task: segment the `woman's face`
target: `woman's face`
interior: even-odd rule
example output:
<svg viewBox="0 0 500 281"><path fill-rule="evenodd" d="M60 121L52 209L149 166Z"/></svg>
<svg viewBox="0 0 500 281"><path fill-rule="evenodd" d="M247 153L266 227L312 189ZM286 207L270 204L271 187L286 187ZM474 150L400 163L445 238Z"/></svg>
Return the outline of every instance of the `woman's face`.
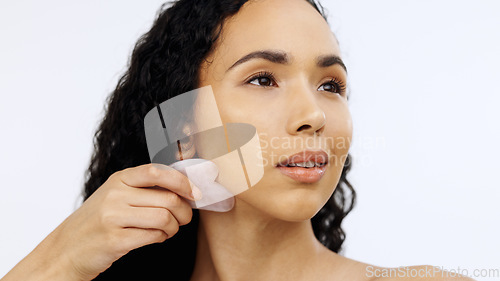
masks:
<svg viewBox="0 0 500 281"><path fill-rule="evenodd" d="M352 134L352 123L345 92L346 72L339 58L340 53L336 38L323 18L306 0L251 0L244 5L237 14L224 22L223 30L215 48L200 68L200 87L211 85L220 114L223 123L249 123L256 127L261 144L264 167L264 176L256 185L236 196L236 207L257 209L271 216L290 221L298 221L312 218L331 196L340 177ZM324 150L328 155L328 163L321 180L311 183L300 182L282 173L276 164L286 158L305 149L314 150ZM242 61L238 60L252 53L257 54ZM197 147L198 154L203 155L203 147Z"/></svg>

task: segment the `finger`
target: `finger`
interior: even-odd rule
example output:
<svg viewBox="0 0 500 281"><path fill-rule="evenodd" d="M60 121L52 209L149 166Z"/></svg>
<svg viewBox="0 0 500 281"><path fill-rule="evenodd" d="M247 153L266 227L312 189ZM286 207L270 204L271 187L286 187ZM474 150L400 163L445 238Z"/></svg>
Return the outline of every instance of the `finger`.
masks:
<svg viewBox="0 0 500 281"><path fill-rule="evenodd" d="M125 169L117 173L117 175L124 184L133 187L143 187L158 186L172 191L190 200L195 200L195 196L202 193L192 189L197 189L187 177L180 172L168 166L154 163L154 165L151 163Z"/></svg>
<svg viewBox="0 0 500 281"><path fill-rule="evenodd" d="M189 223L192 215L192 207L187 201L175 193L167 190L157 190L145 188L143 189L131 188L127 192L127 204L132 207L151 207L164 208L170 210L179 223L182 225Z"/></svg>
<svg viewBox="0 0 500 281"><path fill-rule="evenodd" d="M117 224L121 227L131 227L149 229L160 229L171 235L178 231L179 226L187 224L191 221L192 213L190 212L177 212L175 216L172 211L164 208L148 207L130 207L123 211L122 214L117 220Z"/></svg>
<svg viewBox="0 0 500 281"><path fill-rule="evenodd" d="M154 229L162 230L169 235L169 237L173 236L179 229L179 224L177 220L169 210L162 208L152 208L136 207L132 207L128 210L123 212L126 214L122 216L123 220L119 220L123 223L117 223L124 228L131 228Z"/></svg>
<svg viewBox="0 0 500 281"><path fill-rule="evenodd" d="M163 211L154 210L157 209L161 209L169 211L180 225L188 224L191 220L192 216L192 209L190 205L180 197L174 193L170 193L172 198L173 199L166 199L171 202L166 203L167 207L151 207L137 206L131 205L125 209L125 215L122 215L123 220L120 220L119 224L123 227L133 227L138 226L139 228L141 224L140 220L146 220L153 219L152 215L153 216L159 215ZM148 210L152 210L153 213L148 213L147 209ZM143 227L148 228L147 225Z"/></svg>
<svg viewBox="0 0 500 281"><path fill-rule="evenodd" d="M164 207L175 206L184 202L185 202L188 207L189 205L185 199L176 193L167 189L163 188L146 187L142 188L136 188L127 186L126 190L124 192L125 201L129 206L144 207Z"/></svg>
<svg viewBox="0 0 500 281"><path fill-rule="evenodd" d="M130 228L125 228L121 230L124 232L122 241L120 241L120 247L127 251L141 247L150 244L156 243L160 243L173 236L171 236L162 230L154 229Z"/></svg>

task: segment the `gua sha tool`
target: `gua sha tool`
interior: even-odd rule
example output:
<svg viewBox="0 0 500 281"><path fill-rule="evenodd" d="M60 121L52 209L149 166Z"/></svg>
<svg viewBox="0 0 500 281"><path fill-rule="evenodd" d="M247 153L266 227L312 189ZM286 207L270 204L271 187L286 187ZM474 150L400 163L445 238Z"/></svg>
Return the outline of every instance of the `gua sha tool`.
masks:
<svg viewBox="0 0 500 281"><path fill-rule="evenodd" d="M202 199L195 201L188 200L192 208L203 205L202 209L205 209L222 212L231 210L234 204L234 199L233 194L226 189L220 184L215 181L219 173L217 166L212 162L202 159L188 159L176 162L169 166L179 171L185 175L198 187L199 187L203 195Z"/></svg>
<svg viewBox="0 0 500 281"><path fill-rule="evenodd" d="M149 111L144 118L146 141L151 162L169 166L164 168L173 168L187 176L191 182L202 191L202 199L195 201L187 200L192 208L221 212L229 211L234 205L234 196L250 188L260 181L264 172L260 143L256 128L249 123L222 123L213 92L210 85L181 94L165 101ZM197 157L190 158L195 150ZM188 147L181 144L194 143ZM191 159L183 159L184 155ZM187 124L190 130L185 130ZM155 165L161 168L163 165Z"/></svg>

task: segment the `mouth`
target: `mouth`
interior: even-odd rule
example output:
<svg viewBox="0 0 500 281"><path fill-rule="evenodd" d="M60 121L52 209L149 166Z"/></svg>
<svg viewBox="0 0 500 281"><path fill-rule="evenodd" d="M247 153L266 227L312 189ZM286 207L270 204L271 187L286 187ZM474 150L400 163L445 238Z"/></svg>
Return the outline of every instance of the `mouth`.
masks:
<svg viewBox="0 0 500 281"><path fill-rule="evenodd" d="M279 162L274 166L278 167L294 167L309 168L320 167L325 166L328 162L328 154L323 150L304 150L304 151L294 154L290 156L284 160Z"/></svg>
<svg viewBox="0 0 500 281"><path fill-rule="evenodd" d="M321 150L306 150L291 156L275 165L280 171L280 172L296 181L304 183L313 183L319 181L325 173L328 162L328 155L325 151Z"/></svg>

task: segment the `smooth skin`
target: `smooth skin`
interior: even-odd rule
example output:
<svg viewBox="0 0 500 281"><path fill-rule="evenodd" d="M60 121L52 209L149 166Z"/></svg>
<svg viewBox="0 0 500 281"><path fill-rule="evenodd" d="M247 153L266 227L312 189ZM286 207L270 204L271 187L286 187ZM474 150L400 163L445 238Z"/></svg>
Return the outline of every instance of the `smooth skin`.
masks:
<svg viewBox="0 0 500 281"><path fill-rule="evenodd" d="M190 281L279 280L372 280L378 279L367 275L367 264L338 255L325 247L315 238L310 221L332 194L339 179L352 134L352 123L345 93L332 80L346 84L347 74L340 64L320 67L316 64L318 57L334 55L340 57L338 42L326 22L305 0L250 0L236 15L225 22L222 36L215 49L200 69L200 87L211 84L223 123L240 122L253 124L259 133L265 165L264 176L258 184L235 197L235 205L231 211L222 213L200 210L200 221L195 269ZM1 280L91 280L131 250L148 244L162 242L176 234L180 225L190 223L192 212L189 204L180 197L190 198L191 189L187 178L175 170L163 170L149 164L117 171L86 201ZM288 146L290 140L314 138L335 140L335 142L316 143L314 149L323 149L328 153L330 163L323 178L314 184L299 183L281 174L274 166L281 158L302 151L304 146ZM285 65L281 59L253 58L229 69L238 60L249 53L264 50L285 54L288 61ZM378 278L387 280L473 280L461 277L445 279L438 275L433 278ZM195 148L201 158L207 144L200 140ZM273 72L273 78L251 78L263 71ZM412 269L424 269L426 266L413 266ZM385 269L374 265L373 269Z"/></svg>

